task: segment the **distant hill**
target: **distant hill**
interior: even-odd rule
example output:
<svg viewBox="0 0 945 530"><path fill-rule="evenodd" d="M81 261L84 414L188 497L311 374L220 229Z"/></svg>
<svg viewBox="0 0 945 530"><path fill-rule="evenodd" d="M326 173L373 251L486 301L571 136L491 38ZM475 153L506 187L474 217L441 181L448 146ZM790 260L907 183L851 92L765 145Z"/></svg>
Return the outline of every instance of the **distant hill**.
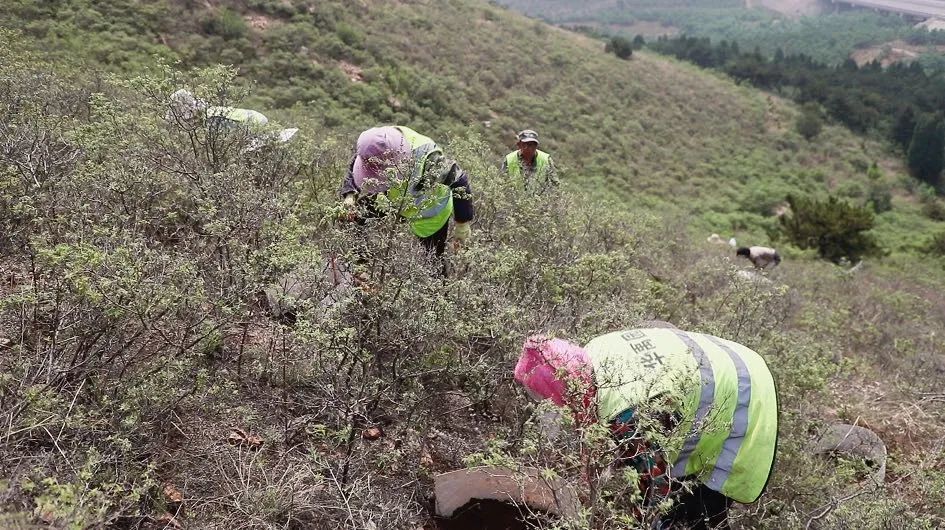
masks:
<svg viewBox="0 0 945 530"><path fill-rule="evenodd" d="M926 29L913 27L913 20L895 15L833 4L827 10L824 3L811 0L779 0L740 2L716 2L699 0L686 2L655 3L648 0L624 0L620 2L570 2L559 0L501 0L502 3L529 15L561 25L587 27L604 33L622 35L633 39L637 34L651 39L664 34L685 33L689 35L736 42L746 50L757 48L766 55L773 56L779 49L788 54L805 54L823 63L840 64L858 49L885 44L900 39L926 43L930 37ZM942 54L934 50L925 50L920 54L923 64L941 70Z"/></svg>

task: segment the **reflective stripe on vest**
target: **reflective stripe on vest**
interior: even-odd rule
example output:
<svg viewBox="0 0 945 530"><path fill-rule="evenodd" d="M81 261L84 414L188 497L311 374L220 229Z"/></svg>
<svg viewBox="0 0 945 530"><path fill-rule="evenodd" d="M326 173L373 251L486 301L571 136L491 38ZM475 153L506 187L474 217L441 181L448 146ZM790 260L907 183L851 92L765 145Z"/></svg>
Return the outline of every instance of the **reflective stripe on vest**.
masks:
<svg viewBox="0 0 945 530"><path fill-rule="evenodd" d="M715 392L715 381L711 365L702 348L685 332L677 330L672 330L685 344L694 358L700 371L701 389L698 407L693 424L693 432L686 439L673 467L673 474L680 477L685 475L690 457L696 448L701 437L698 426L703 425L713 404Z"/></svg>
<svg viewBox="0 0 945 530"><path fill-rule="evenodd" d="M735 367L738 379L738 386L737 403L730 432L723 445L721 453L715 463L714 468L706 484L710 489L721 491L725 483L731 475L735 461L747 433L750 419L749 415L752 387L751 375L743 359L738 354L716 337L707 336L707 338L718 346L729 355Z"/></svg>
<svg viewBox="0 0 945 530"><path fill-rule="evenodd" d="M739 344L707 335L662 329L642 329L610 334L595 338L586 347L593 364L599 417L608 423L626 409L637 409L644 413L652 406L669 403L681 416L679 432L687 433L685 439L673 438L664 450L676 477L695 475L707 487L739 502L752 502L760 495L766 484L773 460L777 436L777 397L773 380L763 359L755 352Z"/></svg>
<svg viewBox="0 0 945 530"><path fill-rule="evenodd" d="M213 118L217 117L244 124L262 126L268 124L268 118L260 112L248 109L242 109L230 107L218 106L212 106L207 109L206 114L208 118Z"/></svg>
<svg viewBox="0 0 945 530"><path fill-rule="evenodd" d="M515 177L524 177L523 167L520 158L519 151L513 151L506 156L506 164L508 175ZM550 161L550 154L539 150L536 152L535 169L534 177L539 178L545 175Z"/></svg>
<svg viewBox="0 0 945 530"><path fill-rule="evenodd" d="M431 138L422 135L407 127L397 126L412 149L413 165L408 182L404 184L411 198L411 204L401 210L400 215L410 221L413 233L422 238L431 236L441 229L448 221L453 212L453 203L452 190L447 186L439 183L433 186L432 192L422 189L423 179L427 163L432 154L443 152ZM402 194L402 187L390 189L387 196L395 202Z"/></svg>

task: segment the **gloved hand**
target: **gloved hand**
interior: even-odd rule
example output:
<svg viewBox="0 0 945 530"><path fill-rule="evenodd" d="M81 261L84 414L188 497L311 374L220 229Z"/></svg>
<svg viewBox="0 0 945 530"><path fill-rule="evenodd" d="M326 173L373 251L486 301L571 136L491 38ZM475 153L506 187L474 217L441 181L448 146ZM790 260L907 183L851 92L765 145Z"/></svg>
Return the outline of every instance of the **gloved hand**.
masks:
<svg viewBox="0 0 945 530"><path fill-rule="evenodd" d="M471 233L471 223L467 222L463 223L457 222L454 228L454 233L453 235L456 240L460 242L464 242L470 237Z"/></svg>
<svg viewBox="0 0 945 530"><path fill-rule="evenodd" d="M352 222L356 220L358 216L357 207L357 202L355 194L351 193L344 195L343 204L345 210L341 215L341 219L345 221Z"/></svg>

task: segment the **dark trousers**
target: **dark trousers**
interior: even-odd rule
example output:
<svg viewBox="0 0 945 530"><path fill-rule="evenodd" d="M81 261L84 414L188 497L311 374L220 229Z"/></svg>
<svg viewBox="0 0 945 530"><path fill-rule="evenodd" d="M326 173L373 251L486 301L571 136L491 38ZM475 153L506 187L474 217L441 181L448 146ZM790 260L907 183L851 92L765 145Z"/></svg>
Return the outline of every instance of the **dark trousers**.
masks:
<svg viewBox="0 0 945 530"><path fill-rule="evenodd" d="M688 529L695 530L726 530L730 528L728 522L728 511L732 503L731 499L699 483L691 492L681 492L674 507L667 515L662 518L660 528L678 530Z"/></svg>
<svg viewBox="0 0 945 530"><path fill-rule="evenodd" d="M435 256L440 257L445 254L446 246L448 235L449 222L446 222L442 228L432 235L424 238L420 238L420 241L424 248L429 252L434 253Z"/></svg>

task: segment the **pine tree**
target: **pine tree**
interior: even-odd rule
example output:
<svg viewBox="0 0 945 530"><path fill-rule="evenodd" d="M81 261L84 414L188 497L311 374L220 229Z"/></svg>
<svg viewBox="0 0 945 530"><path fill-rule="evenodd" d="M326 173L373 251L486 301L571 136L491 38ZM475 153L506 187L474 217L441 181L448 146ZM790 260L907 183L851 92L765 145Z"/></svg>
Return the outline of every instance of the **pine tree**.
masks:
<svg viewBox="0 0 945 530"><path fill-rule="evenodd" d="M938 186L945 159L945 127L940 116L934 115L926 115L918 120L907 154L907 158L909 169L915 177L933 186Z"/></svg>
<svg viewBox="0 0 945 530"><path fill-rule="evenodd" d="M907 106L900 111L891 132L891 137L895 144L901 147L903 151L907 151L912 140L916 125L915 112L911 106Z"/></svg>
<svg viewBox="0 0 945 530"><path fill-rule="evenodd" d="M796 129L806 140L810 140L819 135L823 127L823 120L820 108L816 103L811 102L806 104L802 108L802 112L799 116L796 122Z"/></svg>
<svg viewBox="0 0 945 530"><path fill-rule="evenodd" d="M871 210L848 203L831 195L825 202L810 198L790 196L787 198L791 213L780 218L781 234L794 244L801 248L816 248L821 257L838 263L843 257L855 262L863 257L882 253L873 235L868 232L874 227L874 216Z"/></svg>

